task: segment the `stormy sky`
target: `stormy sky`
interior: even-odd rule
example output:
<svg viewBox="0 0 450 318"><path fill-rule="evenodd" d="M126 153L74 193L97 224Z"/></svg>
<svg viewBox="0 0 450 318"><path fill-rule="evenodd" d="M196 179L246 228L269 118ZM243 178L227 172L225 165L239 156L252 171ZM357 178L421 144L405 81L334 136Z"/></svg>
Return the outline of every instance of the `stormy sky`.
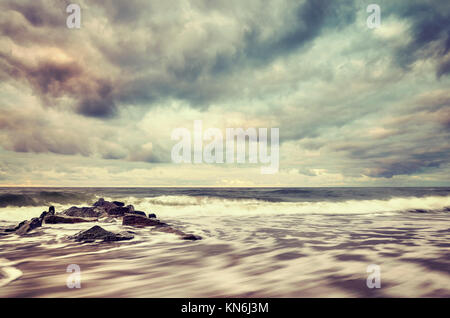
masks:
<svg viewBox="0 0 450 318"><path fill-rule="evenodd" d="M81 8L81 29L68 29L66 8L70 1L54 0L17 1L1 0L0 5L0 185L73 186L450 186L450 2L446 0L423 1L407 0L338 0L257 1L209 0L184 1L178 0L77 1ZM277 127L280 132L280 168L278 174L262 175L258 164L176 164L171 162L171 132L178 127L193 129L193 120L202 120L204 128ZM379 28L368 28L366 7L373 2L381 7L381 24Z"/></svg>

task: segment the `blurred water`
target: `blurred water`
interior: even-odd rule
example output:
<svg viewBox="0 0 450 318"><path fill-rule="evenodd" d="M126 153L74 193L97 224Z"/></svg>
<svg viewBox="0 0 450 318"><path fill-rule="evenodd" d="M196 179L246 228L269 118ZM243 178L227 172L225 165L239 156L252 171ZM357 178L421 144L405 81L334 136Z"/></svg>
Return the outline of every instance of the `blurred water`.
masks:
<svg viewBox="0 0 450 318"><path fill-rule="evenodd" d="M157 194L147 189L59 189L55 192L76 193L83 204L64 200L45 201L62 209L73 204L86 205L92 202L81 196L94 200L99 196L123 200L146 212L155 212L159 218L185 231L200 235L205 239L194 242L186 242L171 234L154 232L150 229L126 228L136 233L133 240L125 242L80 244L66 239L66 235L71 235L94 224L45 225L26 237L11 236L0 237L0 297L7 297L286 297L423 297L450 296L450 249L449 197L447 189L440 188L388 189L328 189L320 201L320 189L253 189L247 190L225 189L223 194L219 189L159 189ZM1 225L14 224L18 220L38 215L44 206L11 206L0 209ZM381 266L381 289L370 289L366 286L367 268L371 263ZM81 269L81 289L70 289L66 287L67 267L71 264L78 264ZM99 224L107 230L118 231L125 229L119 223ZM46 189L21 190L31 198L36 198L36 192L50 192Z"/></svg>

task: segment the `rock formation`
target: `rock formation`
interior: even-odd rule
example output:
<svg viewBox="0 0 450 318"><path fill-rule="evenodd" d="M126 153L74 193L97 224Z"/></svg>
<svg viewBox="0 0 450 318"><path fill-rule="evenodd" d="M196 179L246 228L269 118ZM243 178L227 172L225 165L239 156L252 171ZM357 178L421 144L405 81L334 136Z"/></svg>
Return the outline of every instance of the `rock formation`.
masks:
<svg viewBox="0 0 450 318"><path fill-rule="evenodd" d="M23 235L38 227L41 227L42 225L42 219L38 218L32 218L31 220L27 221L16 230L15 233L19 235Z"/></svg>
<svg viewBox="0 0 450 318"><path fill-rule="evenodd" d="M124 216L122 221L122 225L139 226L145 227L146 226L168 226L167 224L159 221L160 220L155 219L151 219L144 216L139 215L135 214L128 214Z"/></svg>
<svg viewBox="0 0 450 318"><path fill-rule="evenodd" d="M74 206L62 212L56 212L54 207L50 206L48 211L42 212L39 218L34 218L21 222L17 226L0 230L0 235L5 235L13 233L20 235L24 235L44 224L69 224L90 222L113 223L121 220L123 226L131 226L139 228L150 227L155 231L175 234L179 236L184 240L198 240L202 237L191 234L188 234L169 225L157 219L155 213L149 213L147 218L145 211L136 211L133 205L129 205L125 206L125 203L117 201L110 202L101 198L90 207L78 207ZM91 242L96 240L109 241L131 240L134 237L128 232L112 233L105 230L96 224L95 226L86 231L82 231L70 238L80 242Z"/></svg>
<svg viewBox="0 0 450 318"><path fill-rule="evenodd" d="M62 212L63 215L74 217L93 217L97 218L107 214L105 210L105 209L97 207L82 207L80 208L74 206Z"/></svg>
<svg viewBox="0 0 450 318"><path fill-rule="evenodd" d="M93 242L97 240L101 240L105 242L118 241L126 240L130 240L134 238L134 236L127 232L114 233L108 231L97 225L85 231L82 231L73 236L70 236L69 238L79 242Z"/></svg>
<svg viewBox="0 0 450 318"><path fill-rule="evenodd" d="M47 215L44 219L44 223L49 224L70 224L79 223L90 222L94 222L98 220L97 218L88 218L74 217L59 215Z"/></svg>

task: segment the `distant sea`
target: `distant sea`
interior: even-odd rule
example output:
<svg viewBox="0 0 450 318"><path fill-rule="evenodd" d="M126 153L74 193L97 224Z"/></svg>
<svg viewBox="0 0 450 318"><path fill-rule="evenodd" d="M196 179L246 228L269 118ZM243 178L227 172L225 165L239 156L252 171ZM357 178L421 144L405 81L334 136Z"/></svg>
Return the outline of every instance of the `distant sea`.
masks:
<svg viewBox="0 0 450 318"><path fill-rule="evenodd" d="M263 208L269 204L283 203L276 212L286 212L303 213L314 212L331 213L335 212L350 213L356 212L363 213L380 212L405 211L417 209L439 209L447 207L450 194L450 188L444 187L362 188L246 188L112 188L33 188L0 188L0 208L31 207L46 207L50 205L60 206L73 205L89 205L101 197L113 200L124 200L146 205L151 208L162 206L174 206L186 208L201 206L204 212L210 207L220 204L232 205L234 209L233 213L245 212L247 206L255 207L259 205ZM0 221L3 214L0 209ZM209 211L213 213L218 211Z"/></svg>

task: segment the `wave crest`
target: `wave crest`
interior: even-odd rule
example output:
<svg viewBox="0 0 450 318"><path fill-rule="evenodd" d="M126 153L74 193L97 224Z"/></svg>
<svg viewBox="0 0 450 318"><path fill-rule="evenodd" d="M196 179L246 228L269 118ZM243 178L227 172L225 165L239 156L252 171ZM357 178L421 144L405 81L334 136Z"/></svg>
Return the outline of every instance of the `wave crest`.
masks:
<svg viewBox="0 0 450 318"><path fill-rule="evenodd" d="M15 207L38 206L45 206L57 204L84 204L89 201L93 201L96 197L92 194L86 193L73 193L69 192L49 191L41 191L39 192L30 194L24 193L6 193L0 194L0 207Z"/></svg>

